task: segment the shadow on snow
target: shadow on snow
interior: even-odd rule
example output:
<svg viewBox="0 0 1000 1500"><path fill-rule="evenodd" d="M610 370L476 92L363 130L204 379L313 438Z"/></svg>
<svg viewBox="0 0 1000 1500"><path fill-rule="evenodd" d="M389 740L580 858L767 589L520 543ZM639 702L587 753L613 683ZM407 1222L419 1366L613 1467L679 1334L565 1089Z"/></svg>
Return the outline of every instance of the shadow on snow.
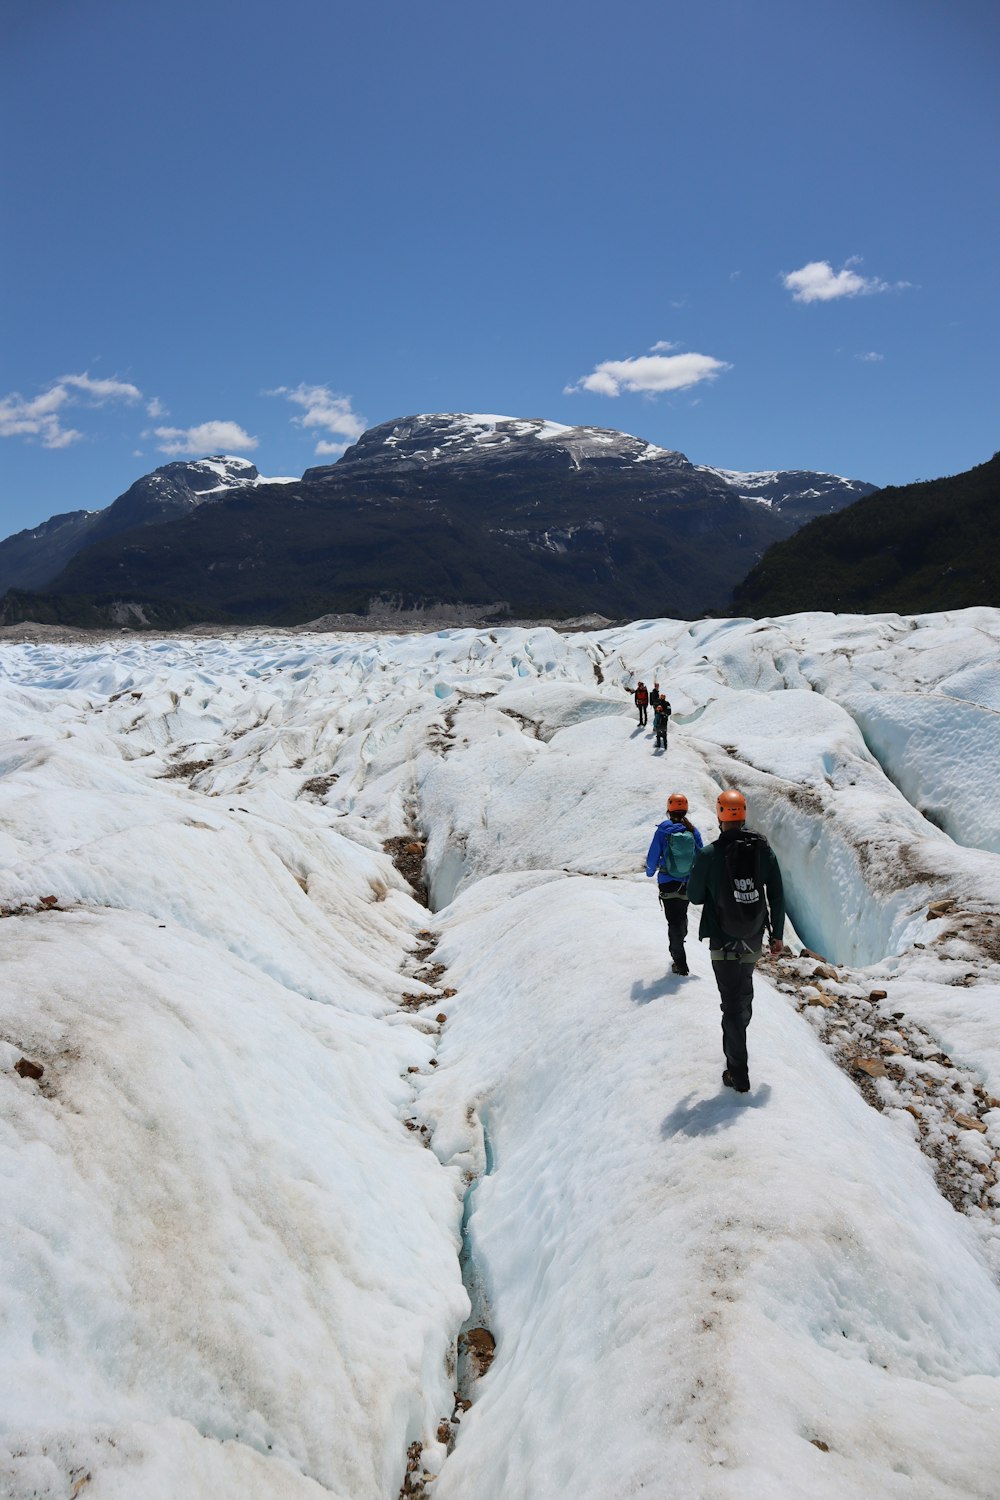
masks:
<svg viewBox="0 0 1000 1500"><path fill-rule="evenodd" d="M684 976L669 974L649 983L639 980L634 981L631 987L630 995L633 1002L640 1005L645 1005L656 999L676 994Z"/></svg>
<svg viewBox="0 0 1000 1500"><path fill-rule="evenodd" d="M666 1140L677 1134L696 1135L712 1134L733 1124L744 1110L766 1107L771 1095L771 1088L766 1084L747 1095L738 1095L723 1086L717 1095L692 1102L690 1093L679 1102L661 1124L661 1137Z"/></svg>

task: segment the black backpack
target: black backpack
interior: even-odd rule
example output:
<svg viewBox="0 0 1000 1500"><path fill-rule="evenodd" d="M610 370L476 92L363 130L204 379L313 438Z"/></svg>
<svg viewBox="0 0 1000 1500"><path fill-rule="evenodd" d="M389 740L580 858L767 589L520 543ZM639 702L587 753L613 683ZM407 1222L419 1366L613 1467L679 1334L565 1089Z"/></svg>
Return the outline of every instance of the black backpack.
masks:
<svg viewBox="0 0 1000 1500"><path fill-rule="evenodd" d="M724 933L733 939L746 940L762 932L769 919L762 875L762 864L770 846L762 835L744 830L723 845L724 862L717 905L717 916Z"/></svg>

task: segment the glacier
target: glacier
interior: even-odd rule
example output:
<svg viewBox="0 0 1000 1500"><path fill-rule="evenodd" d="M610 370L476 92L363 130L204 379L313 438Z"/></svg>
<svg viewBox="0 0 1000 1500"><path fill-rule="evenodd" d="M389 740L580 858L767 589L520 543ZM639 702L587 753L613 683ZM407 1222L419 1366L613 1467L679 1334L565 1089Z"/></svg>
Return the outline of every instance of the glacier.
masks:
<svg viewBox="0 0 1000 1500"><path fill-rule="evenodd" d="M773 620L645 621L589 633L520 628L338 636L269 632L6 645L0 657L0 1157L5 1209L0 1226L0 1494L11 1497L395 1500L400 1494L483 1500L577 1497L991 1497L1000 1460L1000 763L1000 610L909 617L808 614ZM707 951L689 936L690 979L673 975L645 851L672 789L688 793L693 821L712 839L716 791L736 784L782 861L790 914L789 953L758 969L746 1099L722 1090L718 1004ZM639 677L662 683L674 709L666 755L637 724L627 688ZM420 869L428 907L404 877L402 856Z"/></svg>

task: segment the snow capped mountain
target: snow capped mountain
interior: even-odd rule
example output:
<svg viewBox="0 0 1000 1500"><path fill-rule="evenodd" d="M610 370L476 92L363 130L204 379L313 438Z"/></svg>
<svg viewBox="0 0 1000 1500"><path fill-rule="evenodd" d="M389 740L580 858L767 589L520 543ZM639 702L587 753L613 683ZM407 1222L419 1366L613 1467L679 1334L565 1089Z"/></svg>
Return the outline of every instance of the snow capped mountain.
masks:
<svg viewBox="0 0 1000 1500"><path fill-rule="evenodd" d="M146 478L162 486L176 485L178 489L202 498L249 486L295 483L295 478L262 476L252 462L238 456L217 455L198 460L180 461L163 466Z"/></svg>
<svg viewBox="0 0 1000 1500"><path fill-rule="evenodd" d="M793 1500L993 1500L1000 1460L1000 828L997 669L1000 611L980 608L945 615L677 621L657 618L584 634L515 628L345 637L281 634L7 646L0 658L3 817L0 844L0 1175L0 1493L11 1500L397 1500L615 1500L627 1496ZM724 1090L716 981L692 911L688 978L670 973L666 926L643 860L671 789L687 793L692 821L711 840L719 787L739 785L784 869L790 951L756 970L748 1096ZM638 727L628 689L638 676L666 687L674 709L665 756Z"/></svg>
<svg viewBox="0 0 1000 1500"><path fill-rule="evenodd" d="M258 481L260 477L254 464L238 456L217 455L198 460L182 461L166 465L155 471L152 477L162 483L176 478L194 492L209 492L218 488L228 488Z"/></svg>
<svg viewBox="0 0 1000 1500"><path fill-rule="evenodd" d="M408 416L371 428L333 464L309 468L301 481L267 481L245 460L218 458L166 466L138 482L105 511L74 526L43 580L38 546L31 553L33 589L48 588L56 600L40 618L105 623L123 596L136 602L140 619L160 624L206 619L295 623L333 613L366 613L373 601L400 600L414 608L458 607L524 618L580 616L633 617L655 609L692 616L726 607L731 591L772 543L870 487L813 474L754 476L748 501L732 476L692 464L684 455L608 428L568 426L539 418L449 413ZM0 545L0 588L26 587L24 537ZM17 598L4 605L5 619L39 618L37 604Z"/></svg>
<svg viewBox="0 0 1000 1500"><path fill-rule="evenodd" d="M698 465L699 471L720 479L744 499L778 510L791 507L801 510L808 509L811 516L840 509L872 492L872 486L835 475L811 471L782 471L738 472Z"/></svg>
<svg viewBox="0 0 1000 1500"><path fill-rule="evenodd" d="M446 465L477 465L487 470L500 466L545 464L578 469L585 463L615 465L657 461L689 467L685 457L613 429L559 424L546 419L451 413L419 415L387 422L369 430L332 466L307 471L306 477L321 475L334 466L340 471L368 466L406 470Z"/></svg>
<svg viewBox="0 0 1000 1500"><path fill-rule="evenodd" d="M607 479L612 475L650 489L663 485L708 496L721 485L740 498L795 517L795 524L839 508L872 491L873 485L812 471L777 471L745 473L692 464L686 456L613 429L559 424L545 419L450 413L414 415L369 429L335 464L307 470L304 479L311 481L371 474L416 476L422 472L438 475L447 472L488 477L519 472L528 480L540 474L584 472Z"/></svg>
<svg viewBox="0 0 1000 1500"><path fill-rule="evenodd" d="M791 505L814 514L837 509L872 491L872 485L814 471L774 471L746 473L693 464L682 452L669 450L614 429L559 424L546 419L451 413L421 415L395 420L370 429L332 465L307 470L305 478L318 478L332 472L361 472L366 468L407 472L451 466L476 467L485 472L522 466L528 473L540 466L579 470L584 466L623 469L644 465L667 472L672 479L702 475L729 488L742 498L778 510Z"/></svg>
<svg viewBox="0 0 1000 1500"><path fill-rule="evenodd" d="M79 551L93 544L139 527L184 517L201 504L249 487L295 482L290 480L264 478L251 462L236 456L217 455L198 460L171 462L140 478L108 507L94 512L80 511L51 519L38 527L23 531L0 543L0 594L11 588L38 589L47 586Z"/></svg>
<svg viewBox="0 0 1000 1500"><path fill-rule="evenodd" d="M133 527L181 517L208 500L255 483L259 480L258 471L252 463L237 457L216 456L200 460L172 462L139 479L107 509L99 513L89 540L118 534Z"/></svg>
<svg viewBox="0 0 1000 1500"><path fill-rule="evenodd" d="M259 486L290 483L296 481L262 477L254 464L240 457L217 455L198 460L172 462L139 479L105 511L100 511L89 540L120 534L131 528L181 518L202 504L236 492Z"/></svg>

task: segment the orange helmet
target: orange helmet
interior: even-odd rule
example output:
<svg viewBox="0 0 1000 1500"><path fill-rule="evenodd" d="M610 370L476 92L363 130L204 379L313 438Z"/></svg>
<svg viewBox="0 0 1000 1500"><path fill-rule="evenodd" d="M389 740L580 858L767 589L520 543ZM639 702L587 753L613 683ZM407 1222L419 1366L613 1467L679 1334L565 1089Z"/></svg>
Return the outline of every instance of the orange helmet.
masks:
<svg viewBox="0 0 1000 1500"><path fill-rule="evenodd" d="M746 800L742 793L735 790L725 790L718 795L717 802L717 814L719 823L743 823L746 819Z"/></svg>
<svg viewBox="0 0 1000 1500"><path fill-rule="evenodd" d="M675 792L669 795L667 803L667 809L668 813L678 812L687 814L688 808L688 798L683 794Z"/></svg>

